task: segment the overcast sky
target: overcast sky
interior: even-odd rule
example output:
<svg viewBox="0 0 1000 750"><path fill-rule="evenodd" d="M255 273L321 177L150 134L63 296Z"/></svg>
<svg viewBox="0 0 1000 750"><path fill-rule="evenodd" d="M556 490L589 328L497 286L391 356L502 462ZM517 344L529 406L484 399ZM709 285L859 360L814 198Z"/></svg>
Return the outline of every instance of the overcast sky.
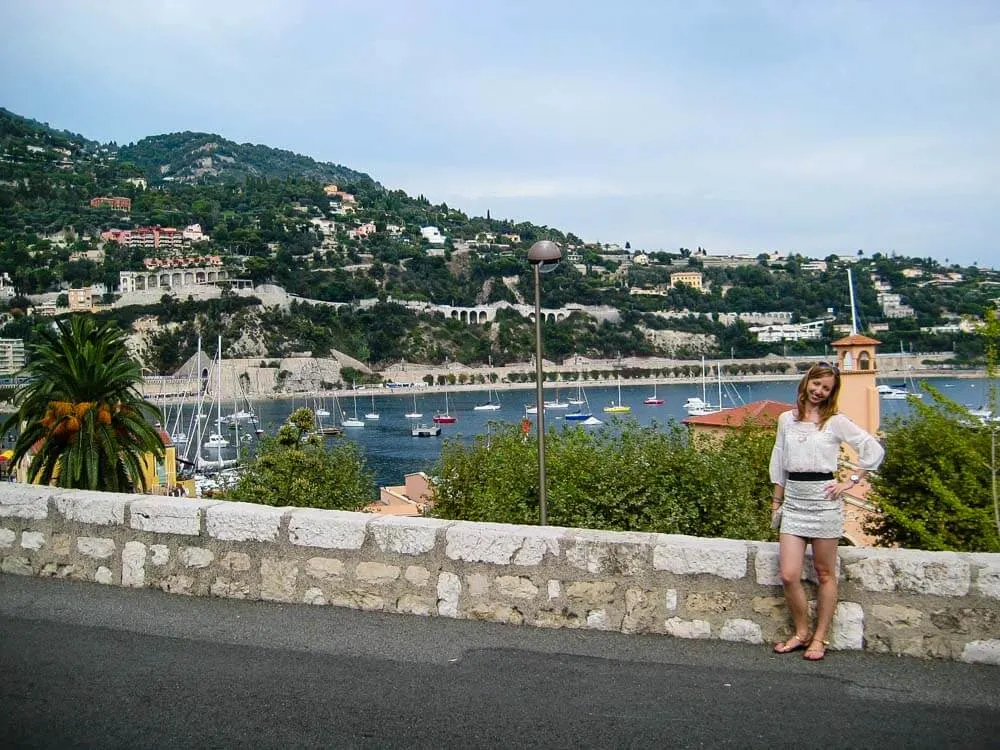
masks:
<svg viewBox="0 0 1000 750"><path fill-rule="evenodd" d="M597 241L654 249L704 246L711 252L780 250L815 255L880 251L1000 267L1000 3L995 0L759 0L641 1L541 0L0 0L0 107L103 141L126 143L154 134L185 130L213 132L234 140L281 147L368 173L382 184L478 215L533 221Z"/></svg>

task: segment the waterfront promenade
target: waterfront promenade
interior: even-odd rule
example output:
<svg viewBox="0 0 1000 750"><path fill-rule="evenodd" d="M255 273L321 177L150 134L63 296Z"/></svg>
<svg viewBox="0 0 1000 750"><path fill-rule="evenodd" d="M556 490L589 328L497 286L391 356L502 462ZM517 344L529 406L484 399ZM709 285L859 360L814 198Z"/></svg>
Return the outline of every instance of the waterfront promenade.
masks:
<svg viewBox="0 0 1000 750"><path fill-rule="evenodd" d="M764 646L575 630L552 630L321 607L167 595L151 589L131 590L85 583L0 575L0 702L0 734L6 747L164 748L169 747L433 748L794 747L820 743L824 748L990 748L1000 736L1000 668L852 652L832 652L823 663L810 664L795 656L777 656Z"/></svg>

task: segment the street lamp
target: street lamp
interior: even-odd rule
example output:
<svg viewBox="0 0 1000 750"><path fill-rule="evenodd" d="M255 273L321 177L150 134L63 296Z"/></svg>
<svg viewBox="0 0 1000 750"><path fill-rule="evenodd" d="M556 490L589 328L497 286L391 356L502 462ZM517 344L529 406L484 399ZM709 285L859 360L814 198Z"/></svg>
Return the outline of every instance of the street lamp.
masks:
<svg viewBox="0 0 1000 750"><path fill-rule="evenodd" d="M528 261L533 267L534 275L535 326L536 400L540 521L540 525L547 525L544 425L542 346L540 298L540 274L552 271L561 260L561 251L558 245L551 241L543 240L533 243L528 252Z"/></svg>

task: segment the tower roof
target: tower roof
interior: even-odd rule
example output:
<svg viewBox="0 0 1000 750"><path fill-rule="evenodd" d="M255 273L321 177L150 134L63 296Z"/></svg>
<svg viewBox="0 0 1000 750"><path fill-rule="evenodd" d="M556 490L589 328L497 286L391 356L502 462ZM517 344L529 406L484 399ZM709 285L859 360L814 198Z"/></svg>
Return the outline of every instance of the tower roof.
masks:
<svg viewBox="0 0 1000 750"><path fill-rule="evenodd" d="M856 333L832 342L831 345L836 346L877 345L883 343L880 341L864 335Z"/></svg>

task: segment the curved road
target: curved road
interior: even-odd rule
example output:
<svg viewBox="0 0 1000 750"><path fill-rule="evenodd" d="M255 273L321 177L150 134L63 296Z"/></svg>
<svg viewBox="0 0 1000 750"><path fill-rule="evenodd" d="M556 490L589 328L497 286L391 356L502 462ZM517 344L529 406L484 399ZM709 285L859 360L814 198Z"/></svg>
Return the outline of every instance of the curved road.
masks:
<svg viewBox="0 0 1000 750"><path fill-rule="evenodd" d="M587 631L556 631L298 605L191 598L82 583L0 575L0 745L6 748L230 748L463 748L774 747L1000 748L1000 668L856 653L831 653L823 663L807 664L796 656L775 656L766 647Z"/></svg>

